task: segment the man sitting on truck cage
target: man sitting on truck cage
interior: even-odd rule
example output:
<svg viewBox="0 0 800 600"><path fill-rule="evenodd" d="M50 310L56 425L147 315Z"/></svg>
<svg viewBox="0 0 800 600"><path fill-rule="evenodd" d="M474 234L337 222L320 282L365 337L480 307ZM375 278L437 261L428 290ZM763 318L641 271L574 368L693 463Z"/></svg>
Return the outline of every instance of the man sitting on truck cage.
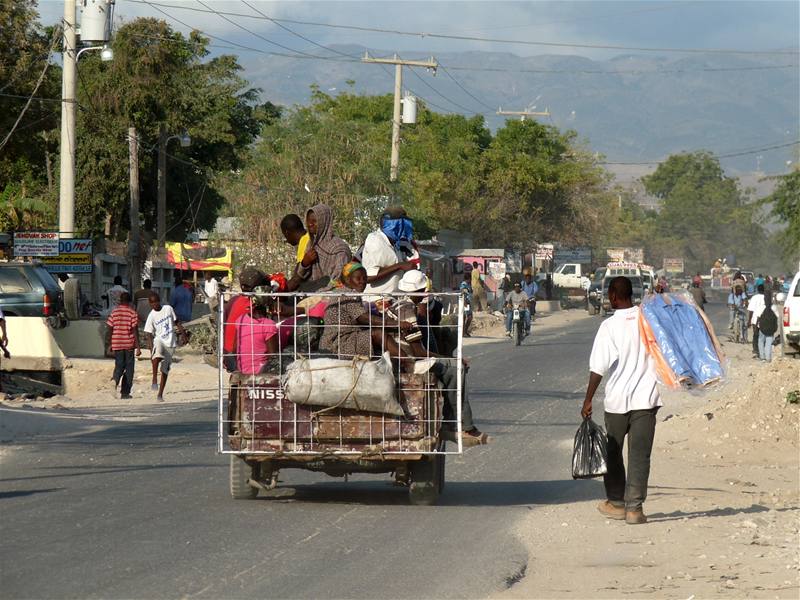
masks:
<svg viewBox="0 0 800 600"><path fill-rule="evenodd" d="M426 294L426 276L416 269L405 273L399 284L400 291L409 293L409 298L416 308L416 328L422 335L405 337L412 355L418 358L437 358L430 370L442 384L444 400L444 428L451 431L456 430L455 421L457 414L457 393L458 371L453 358L438 354L437 340L431 323L433 316L431 312L433 297ZM473 423L471 407L466 392L466 373L469 365L465 359L462 371L462 388L461 418L462 440L464 444L469 446L487 444L491 439L486 433L482 433Z"/></svg>
<svg viewBox="0 0 800 600"><path fill-rule="evenodd" d="M320 343L321 350L337 355L341 358L351 358L355 356L379 356L387 350L392 358L405 366L410 366L391 333L411 329L413 324L406 322L399 322L373 315L365 305L362 296L367 284L367 270L358 262L349 262L342 268L341 281L347 289L359 294L344 294L338 298L331 298L324 315L324 328Z"/></svg>

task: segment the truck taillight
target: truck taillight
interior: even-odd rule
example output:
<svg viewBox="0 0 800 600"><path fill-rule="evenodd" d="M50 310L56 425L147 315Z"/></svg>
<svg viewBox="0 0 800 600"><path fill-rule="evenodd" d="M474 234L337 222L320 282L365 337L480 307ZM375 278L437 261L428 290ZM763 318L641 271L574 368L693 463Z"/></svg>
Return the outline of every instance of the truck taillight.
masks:
<svg viewBox="0 0 800 600"><path fill-rule="evenodd" d="M783 310L783 323L784 327L789 327L790 323L790 308L786 305Z"/></svg>
<svg viewBox="0 0 800 600"><path fill-rule="evenodd" d="M51 314L51 305L50 300L47 294L45 294L43 298L43 316L47 317L52 315Z"/></svg>

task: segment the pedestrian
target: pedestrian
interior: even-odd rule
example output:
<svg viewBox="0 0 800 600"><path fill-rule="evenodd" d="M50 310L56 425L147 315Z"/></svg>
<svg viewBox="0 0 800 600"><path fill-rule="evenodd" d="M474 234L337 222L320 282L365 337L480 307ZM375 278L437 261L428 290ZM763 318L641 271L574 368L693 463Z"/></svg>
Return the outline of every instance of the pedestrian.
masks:
<svg viewBox="0 0 800 600"><path fill-rule="evenodd" d="M478 262L474 261L472 264L471 279L473 302L473 307L476 312L484 312L488 311L488 302L484 283L482 279L480 267Z"/></svg>
<svg viewBox="0 0 800 600"><path fill-rule="evenodd" d="M135 308L139 318L140 324L145 322L150 311L149 300L149 296L152 290L152 281L146 278L143 282L143 287L136 291L133 298Z"/></svg>
<svg viewBox="0 0 800 600"><path fill-rule="evenodd" d="M123 280L121 276L118 275L113 278L113 286L108 290L104 296L109 301L109 309L112 310L118 306L120 302L120 297L123 292L129 292L123 285Z"/></svg>
<svg viewBox="0 0 800 600"><path fill-rule="evenodd" d="M765 307L764 288L764 284L757 286L757 293L752 296L748 303L748 321L752 328L752 348L753 356L757 358L760 356L759 349L759 336L758 319Z"/></svg>
<svg viewBox="0 0 800 600"><path fill-rule="evenodd" d="M642 507L646 499L657 411L662 404L658 390L655 366L642 341L639 328L640 308L632 303L632 284L627 277L615 277L609 284L608 297L614 314L601 324L595 338L590 358L590 375L585 398L581 412L583 418L591 418L593 397L604 376L609 374L605 388L604 413L608 442L607 471L604 480L607 499L598 505L598 510L607 518L624 520L629 524L640 524L648 522ZM628 470L626 474L623 458L623 449L626 436L628 444Z"/></svg>
<svg viewBox="0 0 800 600"><path fill-rule="evenodd" d="M466 273L464 275L464 280L459 284L458 291L462 294L464 302L464 312L463 335L465 337L471 337L470 328L473 320L472 297L472 290L470 284L470 275Z"/></svg>
<svg viewBox="0 0 800 600"><path fill-rule="evenodd" d="M174 286L170 294L169 303L173 309L177 318L181 322L188 322L192 320L192 314L193 294L189 286L185 283L181 274L176 272Z"/></svg>
<svg viewBox="0 0 800 600"><path fill-rule="evenodd" d="M183 328L171 305L162 305L159 294L152 291L149 299L151 310L143 330L151 337L152 390L157 392L157 401L162 402L164 391L177 343L176 331L184 334ZM160 385L158 381L158 373L160 369L161 374Z"/></svg>
<svg viewBox="0 0 800 600"><path fill-rule="evenodd" d="M759 339L758 347L759 349L759 360L766 362L771 362L774 337L778 329L779 312L772 299L772 293L769 289L764 292L764 307L758 319Z"/></svg>
<svg viewBox="0 0 800 600"><path fill-rule="evenodd" d="M707 302L705 292L701 286L694 280L690 289L690 293L695 303L701 310L705 311L704 307Z"/></svg>
<svg viewBox="0 0 800 600"><path fill-rule="evenodd" d="M8 339L6 325L6 321L1 307L0 310L0 364L3 358L9 359L11 356L7 348L8 344ZM2 382L0 379L0 391L2 391Z"/></svg>
<svg viewBox="0 0 800 600"><path fill-rule="evenodd" d="M527 271L524 275L522 285L522 291L524 291L528 297L528 303L531 319L535 315L536 295L538 292L538 285L535 280L531 271Z"/></svg>
<svg viewBox="0 0 800 600"><path fill-rule="evenodd" d="M107 323L111 340L110 348L115 358L115 366L113 376L115 387L120 386L121 399L132 399L131 390L134 376L135 358L141 355L138 334L138 315L131 305L131 295L127 291L120 294L120 304L110 313Z"/></svg>
<svg viewBox="0 0 800 600"><path fill-rule="evenodd" d="M218 305L218 297L219 285L212 271L204 271L204 279L203 290L206 303L211 311L214 311Z"/></svg>
<svg viewBox="0 0 800 600"><path fill-rule="evenodd" d="M742 286L734 286L728 297L729 315L729 330L733 330L737 312L740 316L740 336L743 342L747 343L747 333L748 329L747 325L746 314L747 300Z"/></svg>
<svg viewBox="0 0 800 600"><path fill-rule="evenodd" d="M413 224L402 207L387 207L381 216L378 229L368 234L363 247L361 262L367 272L367 280L366 293L371 294L391 293L398 291L399 282L404 272L417 268L418 264L410 260L413 250L411 243L413 236Z"/></svg>

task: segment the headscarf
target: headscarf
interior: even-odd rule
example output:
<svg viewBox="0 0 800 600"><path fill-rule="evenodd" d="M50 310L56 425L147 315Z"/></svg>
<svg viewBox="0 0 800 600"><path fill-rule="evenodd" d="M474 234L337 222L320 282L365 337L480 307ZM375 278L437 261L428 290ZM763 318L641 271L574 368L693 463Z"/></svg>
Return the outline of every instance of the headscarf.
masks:
<svg viewBox="0 0 800 600"><path fill-rule="evenodd" d="M346 279L356 271L360 269L366 269L360 262L355 261L351 261L343 266L341 275L342 279Z"/></svg>
<svg viewBox="0 0 800 600"><path fill-rule="evenodd" d="M401 250L410 247L413 237L413 222L407 216L405 210L401 207L389 207L381 217L380 228L397 250Z"/></svg>
<svg viewBox="0 0 800 600"><path fill-rule="evenodd" d="M333 232L333 215L332 210L327 204L317 204L309 209L306 214L306 220L310 212L314 212L317 222L317 233L309 242L309 247L313 247L317 251L318 259L311 267L311 279L316 280L327 276L331 281L340 275L342 266L352 258L352 254L350 248L344 240L335 236Z"/></svg>

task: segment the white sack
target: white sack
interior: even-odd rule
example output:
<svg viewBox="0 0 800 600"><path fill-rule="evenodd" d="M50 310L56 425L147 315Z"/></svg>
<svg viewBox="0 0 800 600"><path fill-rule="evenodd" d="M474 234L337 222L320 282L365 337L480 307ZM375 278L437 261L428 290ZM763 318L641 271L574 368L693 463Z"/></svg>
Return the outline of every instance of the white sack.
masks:
<svg viewBox="0 0 800 600"><path fill-rule="evenodd" d="M297 360L288 367L283 379L284 393L289 400L298 404L331 407L337 407L402 416L404 412L396 398L395 381L389 354L385 353L380 359L373 361L362 359L346 360L323 358Z"/></svg>

